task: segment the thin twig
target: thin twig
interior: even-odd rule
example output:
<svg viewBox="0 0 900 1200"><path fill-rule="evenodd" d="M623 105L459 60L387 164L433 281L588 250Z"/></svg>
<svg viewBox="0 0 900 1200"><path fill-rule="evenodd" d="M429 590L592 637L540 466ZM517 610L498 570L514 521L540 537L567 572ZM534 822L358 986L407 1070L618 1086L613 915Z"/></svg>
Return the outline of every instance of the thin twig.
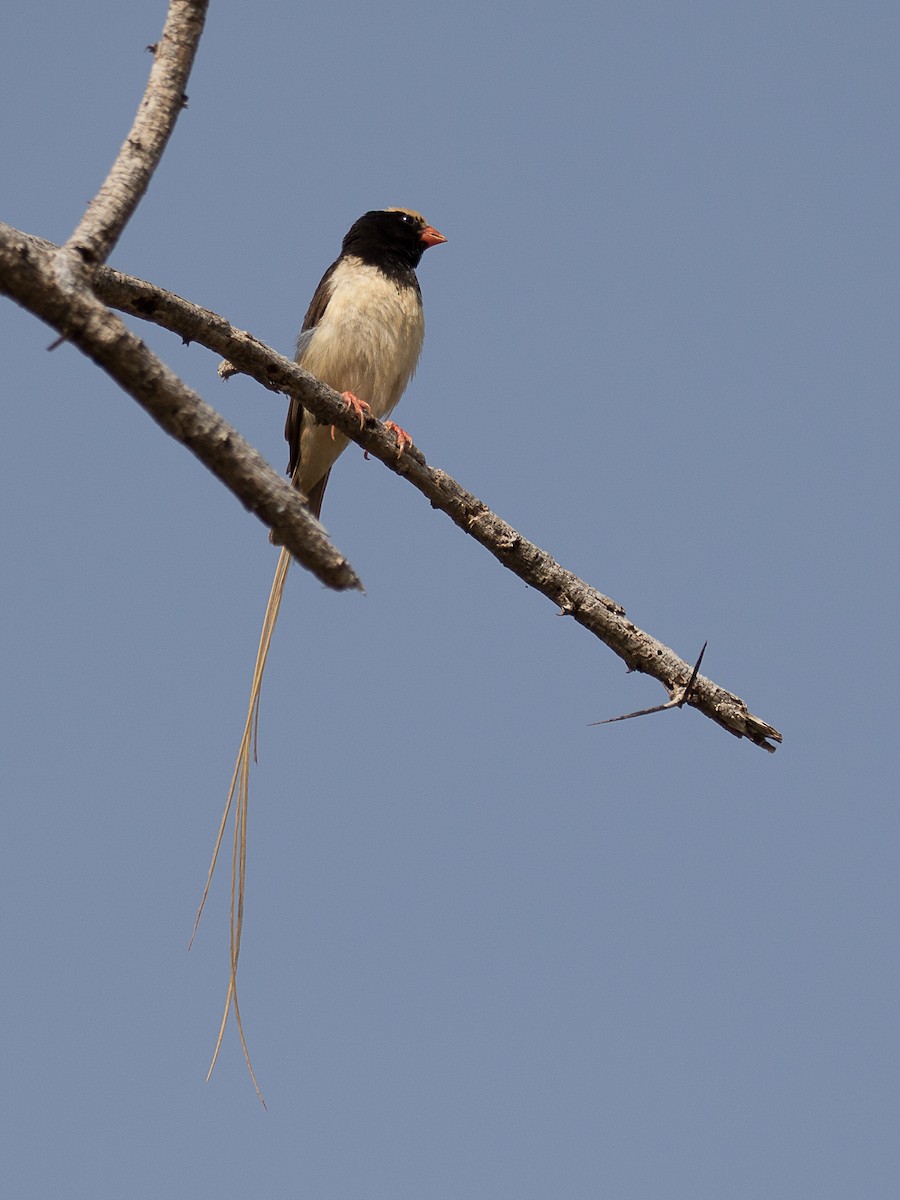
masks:
<svg viewBox="0 0 900 1200"><path fill-rule="evenodd" d="M102 267L95 275L96 291L113 306L180 334L186 340L199 342L272 391L296 396L319 421L334 425L396 473L401 474L462 529L480 543L503 564L609 646L630 668L658 679L671 695L684 686L693 668L668 647L627 620L624 608L554 561L551 556L526 539L444 472L430 467L416 446L398 458L395 438L381 423L369 418L361 431L336 393L248 333L233 327L226 319L147 282ZM698 674L687 702L737 737L743 737L771 753L783 739L777 729L750 712L743 699Z"/></svg>
<svg viewBox="0 0 900 1200"><path fill-rule="evenodd" d="M152 48L154 59L146 87L131 128L106 178L64 247L64 251L77 251L84 263L93 266L107 259L148 186L186 101L185 90L203 28L209 0L170 0L166 21L159 42Z"/></svg>

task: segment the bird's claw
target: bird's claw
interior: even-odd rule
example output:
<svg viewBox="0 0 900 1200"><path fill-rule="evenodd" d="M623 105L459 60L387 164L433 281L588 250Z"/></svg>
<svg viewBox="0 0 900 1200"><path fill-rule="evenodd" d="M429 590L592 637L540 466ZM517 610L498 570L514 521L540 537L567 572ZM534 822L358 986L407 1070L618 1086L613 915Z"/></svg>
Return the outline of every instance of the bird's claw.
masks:
<svg viewBox="0 0 900 1200"><path fill-rule="evenodd" d="M341 394L349 410L353 411L358 416L361 431L364 428L366 416L370 411L370 407L367 402L359 400L353 393L346 391ZM335 434L335 428L332 424L331 429L331 439L334 440Z"/></svg>
<svg viewBox="0 0 900 1200"><path fill-rule="evenodd" d="M412 438L404 429L392 421L384 421L385 427L394 433L398 444L398 458L404 453L408 446L412 445Z"/></svg>

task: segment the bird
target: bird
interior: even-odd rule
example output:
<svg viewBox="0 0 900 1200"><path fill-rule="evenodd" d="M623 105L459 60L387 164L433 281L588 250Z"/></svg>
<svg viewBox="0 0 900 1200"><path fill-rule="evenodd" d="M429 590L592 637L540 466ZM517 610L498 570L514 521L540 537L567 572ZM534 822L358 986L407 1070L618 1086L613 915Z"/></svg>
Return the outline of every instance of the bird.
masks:
<svg viewBox="0 0 900 1200"><path fill-rule="evenodd" d="M447 241L418 211L402 208L369 211L359 218L344 237L340 255L321 278L306 314L297 343L295 362L339 392L364 424L366 413L384 421L396 406L416 368L424 338L424 320L421 292L415 271L426 249ZM290 449L288 475L306 497L314 516L319 517L331 467L350 441L344 434L314 421L297 399L291 399L284 432ZM390 421L402 451L409 442L408 434Z"/></svg>
<svg viewBox="0 0 900 1200"><path fill-rule="evenodd" d="M340 393L363 427L367 415L383 420L393 411L416 369L424 339L423 305L416 270L426 249L448 240L416 210L399 207L368 211L355 221L342 241L341 252L322 277L303 320L296 347L295 362ZM197 932L235 796L232 866L229 987L208 1077L215 1067L232 1007L245 1060L259 1099L265 1104L250 1061L238 1004L236 979L242 929L251 746L254 759L261 684L291 558L282 546L267 606L254 669L244 730L191 940ZM296 398L291 398L284 432L289 448L288 473L316 518L320 517L325 489L334 464L350 440L333 426L317 423ZM400 455L412 441L404 429L387 420L396 437Z"/></svg>

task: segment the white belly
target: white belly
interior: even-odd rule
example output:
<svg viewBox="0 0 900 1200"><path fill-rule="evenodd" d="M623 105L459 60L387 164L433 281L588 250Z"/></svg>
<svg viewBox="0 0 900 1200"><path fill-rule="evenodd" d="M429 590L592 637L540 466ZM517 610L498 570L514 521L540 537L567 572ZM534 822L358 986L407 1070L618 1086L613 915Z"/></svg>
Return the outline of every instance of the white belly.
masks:
<svg viewBox="0 0 900 1200"><path fill-rule="evenodd" d="M424 337L424 321L419 292L414 288L400 286L377 269L353 259L342 261L332 274L329 301L319 324L310 333L307 344L301 344L298 363L339 392L349 391L370 406L373 415L384 420L396 405L416 369ZM326 474L349 440L336 431L332 440L330 427L315 424L307 415L301 435L301 467L298 485L306 493Z"/></svg>

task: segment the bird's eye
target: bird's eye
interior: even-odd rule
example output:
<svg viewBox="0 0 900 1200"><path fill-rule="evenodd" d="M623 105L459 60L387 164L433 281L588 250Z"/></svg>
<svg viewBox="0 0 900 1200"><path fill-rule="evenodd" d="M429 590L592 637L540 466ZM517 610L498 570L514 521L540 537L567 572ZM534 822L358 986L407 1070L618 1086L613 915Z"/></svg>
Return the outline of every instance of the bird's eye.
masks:
<svg viewBox="0 0 900 1200"><path fill-rule="evenodd" d="M405 223L410 223L412 219L410 215L403 212L400 216L401 221Z"/></svg>

